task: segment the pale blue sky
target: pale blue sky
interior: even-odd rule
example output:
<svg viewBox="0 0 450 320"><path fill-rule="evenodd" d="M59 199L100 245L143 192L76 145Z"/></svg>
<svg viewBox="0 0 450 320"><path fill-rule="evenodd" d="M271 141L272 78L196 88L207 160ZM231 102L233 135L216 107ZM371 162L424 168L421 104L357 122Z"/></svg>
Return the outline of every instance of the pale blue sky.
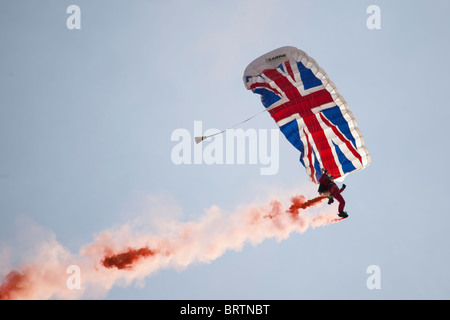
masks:
<svg viewBox="0 0 450 320"><path fill-rule="evenodd" d="M308 178L298 160L298 152L280 135L280 169L276 175L260 176L260 165L175 165L171 160L171 133L180 127L193 131L194 120L201 120L205 128L225 128L253 115L262 108L258 97L245 89L242 80L243 69L256 57L281 46L295 46L311 55L328 74L346 100L357 121L373 161L367 169L347 177L345 197L350 218L342 223L295 234L280 243L270 239L255 247L247 244L241 252L231 251L209 264L195 264L182 271L162 270L146 279L144 286L115 286L105 297L119 299L383 299L450 298L449 210L446 202L449 110L447 100L450 45L448 41L450 2L443 1L365 1L33 1L25 0L0 2L0 241L2 254L9 257L0 264L3 276L7 266L17 267L24 260L35 235L23 225L36 225L54 234L60 243L74 253L91 241L96 233L134 218L155 208L174 206L173 214L186 221L198 219L213 204L231 212L238 205L266 199L272 189L310 190ZM377 265L381 268L382 289L370 291L366 286L368 265ZM66 9L71 3L81 7L81 30L68 30ZM381 9L381 30L368 30L366 7L376 3ZM242 128L271 129L277 126L266 113L247 123ZM153 210L151 215L165 215L159 210Z"/></svg>

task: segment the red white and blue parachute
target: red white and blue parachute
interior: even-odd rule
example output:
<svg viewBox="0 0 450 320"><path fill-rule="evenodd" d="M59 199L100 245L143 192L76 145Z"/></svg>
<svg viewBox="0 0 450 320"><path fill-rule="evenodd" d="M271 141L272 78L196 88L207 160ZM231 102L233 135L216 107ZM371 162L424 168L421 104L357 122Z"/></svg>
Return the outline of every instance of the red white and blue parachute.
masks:
<svg viewBox="0 0 450 320"><path fill-rule="evenodd" d="M365 146L361 132L357 127L356 121L347 104L325 72L315 61L304 52L294 47L282 47L261 56L248 65L243 77L246 88L260 95L263 105L271 115L285 136L300 152L300 160L311 180L317 183L321 175L321 168L325 169L336 179L341 180L348 174L362 169L370 165L370 156Z"/></svg>

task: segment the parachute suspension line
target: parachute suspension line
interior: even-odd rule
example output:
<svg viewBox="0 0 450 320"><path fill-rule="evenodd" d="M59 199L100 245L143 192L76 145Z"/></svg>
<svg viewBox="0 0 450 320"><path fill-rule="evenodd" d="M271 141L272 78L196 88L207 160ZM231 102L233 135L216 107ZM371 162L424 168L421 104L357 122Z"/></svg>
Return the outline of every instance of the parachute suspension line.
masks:
<svg viewBox="0 0 450 320"><path fill-rule="evenodd" d="M233 126L216 133L207 136L195 137L195 140L196 144L197 144L208 138L221 134L242 124L249 121L262 113L267 111L267 109L263 109L263 110L248 118L234 125Z"/></svg>

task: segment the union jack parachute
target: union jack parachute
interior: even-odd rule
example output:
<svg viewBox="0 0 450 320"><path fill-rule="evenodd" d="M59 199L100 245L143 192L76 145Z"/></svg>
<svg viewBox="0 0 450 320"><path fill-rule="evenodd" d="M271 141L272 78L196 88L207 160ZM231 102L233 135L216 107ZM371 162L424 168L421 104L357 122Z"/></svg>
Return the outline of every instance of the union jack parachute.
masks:
<svg viewBox="0 0 450 320"><path fill-rule="evenodd" d="M341 181L348 174L362 169L370 165L370 156L364 144L363 136L357 127L357 123L346 102L324 70L320 68L316 61L301 50L290 46L279 48L261 56L249 64L245 70L243 78L246 88L260 95L263 105L273 118L289 142L300 151L300 160L311 180L317 184L321 174L321 168L326 169L336 180Z"/></svg>

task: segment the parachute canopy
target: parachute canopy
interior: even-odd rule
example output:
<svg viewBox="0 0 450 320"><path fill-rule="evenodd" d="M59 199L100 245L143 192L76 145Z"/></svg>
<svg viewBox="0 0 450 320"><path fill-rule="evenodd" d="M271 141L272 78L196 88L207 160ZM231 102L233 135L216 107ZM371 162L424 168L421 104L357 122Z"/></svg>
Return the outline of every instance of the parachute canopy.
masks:
<svg viewBox="0 0 450 320"><path fill-rule="evenodd" d="M316 61L301 50L290 46L279 48L261 56L248 65L243 77L246 88L260 95L263 105L271 115L285 136L300 152L300 160L311 180L317 184L321 174L321 168L325 169L336 179L342 180L348 174L362 169L370 165L370 156L365 146L361 132L357 127L356 121L343 98L324 70L320 68Z"/></svg>

